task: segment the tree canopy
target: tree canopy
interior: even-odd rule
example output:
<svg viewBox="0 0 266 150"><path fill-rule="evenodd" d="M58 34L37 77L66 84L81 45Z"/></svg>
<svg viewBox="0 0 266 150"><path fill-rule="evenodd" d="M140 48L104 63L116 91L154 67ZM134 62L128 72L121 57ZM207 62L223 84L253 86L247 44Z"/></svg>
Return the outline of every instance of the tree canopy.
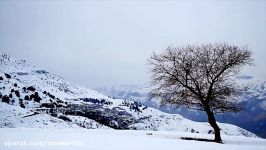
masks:
<svg viewBox="0 0 266 150"><path fill-rule="evenodd" d="M152 82L154 86L153 94L161 99L162 104L181 105L185 106L191 109L201 110L206 112L210 121L210 116L213 123L213 118L215 123L212 125L214 127L216 122L213 113L234 112L239 111L240 107L238 105L238 97L241 87L237 86L235 80L241 69L246 65L252 65L253 60L252 57L252 53L246 46L242 47L226 44L228 43L215 43L213 44L191 45L184 47L168 47L166 50L159 54L153 53L149 60L149 63L152 75ZM216 128L216 132L218 132Z"/></svg>

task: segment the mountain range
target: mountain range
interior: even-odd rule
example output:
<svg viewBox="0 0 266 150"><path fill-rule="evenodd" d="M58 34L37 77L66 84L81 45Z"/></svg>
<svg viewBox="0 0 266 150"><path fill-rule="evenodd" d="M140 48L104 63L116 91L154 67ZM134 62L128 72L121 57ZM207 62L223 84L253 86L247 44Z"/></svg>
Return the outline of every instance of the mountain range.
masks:
<svg viewBox="0 0 266 150"><path fill-rule="evenodd" d="M207 122L198 122L187 119L179 114L170 114L151 107L151 105L143 104L136 100L123 99L106 96L96 91L77 85L65 80L61 77L51 73L43 69L40 69L28 63L24 60L19 60L15 58L11 57L4 53L0 53L0 113L1 111L0 124L1 128L27 127L40 128L85 128L92 129L96 128L117 129L146 130L156 130L178 131L196 133L213 134L213 130ZM231 135L250 136L255 137L256 135L235 125L223 123L218 123L221 129L221 133L227 135Z"/></svg>
<svg viewBox="0 0 266 150"><path fill-rule="evenodd" d="M246 88L247 90L241 94L239 98L240 105L243 109L237 113L233 113L217 114L216 117L219 122L230 123L241 127L262 137L266 138L266 81L257 80L250 76L239 76L239 77L237 82L242 86ZM147 106L158 109L164 112L174 114L179 114L185 117L194 121L207 121L207 117L205 113L200 111L192 110L183 107L171 106L167 105L161 106L159 100L156 98L151 96L152 87L148 84L143 84L141 85L118 85L111 87L105 87L97 89L100 92L112 97L117 98L126 99L142 103Z"/></svg>

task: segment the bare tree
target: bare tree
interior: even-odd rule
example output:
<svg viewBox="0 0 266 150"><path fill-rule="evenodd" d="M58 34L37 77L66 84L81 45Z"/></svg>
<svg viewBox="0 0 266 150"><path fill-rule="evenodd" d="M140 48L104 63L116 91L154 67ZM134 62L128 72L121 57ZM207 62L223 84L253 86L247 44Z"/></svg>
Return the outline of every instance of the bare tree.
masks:
<svg viewBox="0 0 266 150"><path fill-rule="evenodd" d="M168 104L180 106L182 105L192 109L205 111L208 117L209 124L213 127L215 134L214 142L222 142L220 134L220 129L216 122L214 113L235 112L240 111L240 107L238 105L238 96L240 89L235 82L235 80L241 68L246 65L252 65L253 59L251 58L252 52L246 47L242 47L231 45L224 43L216 43L214 44L191 45L184 47L169 47L163 52L159 54L153 53L149 60L149 65L151 68L152 78L152 82L154 86L153 94L161 99L161 104Z"/></svg>

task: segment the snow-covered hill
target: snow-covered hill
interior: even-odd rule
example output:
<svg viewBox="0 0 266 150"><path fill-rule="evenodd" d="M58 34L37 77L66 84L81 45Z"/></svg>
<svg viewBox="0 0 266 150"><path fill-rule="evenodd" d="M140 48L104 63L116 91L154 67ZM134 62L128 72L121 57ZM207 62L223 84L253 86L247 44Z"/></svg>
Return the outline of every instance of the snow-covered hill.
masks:
<svg viewBox="0 0 266 150"><path fill-rule="evenodd" d="M0 127L46 127L95 128L135 129L140 130L162 130L181 131L197 133L213 133L212 129L207 122L197 122L189 120L178 114L168 114L133 101L120 99L116 99L103 95L96 91L79 86L67 81L60 77L38 68L31 65L22 60L18 60L5 54L0 54L0 94L1 102L0 106L1 112ZM221 134L232 135L256 136L245 130L233 125L220 123L221 130Z"/></svg>

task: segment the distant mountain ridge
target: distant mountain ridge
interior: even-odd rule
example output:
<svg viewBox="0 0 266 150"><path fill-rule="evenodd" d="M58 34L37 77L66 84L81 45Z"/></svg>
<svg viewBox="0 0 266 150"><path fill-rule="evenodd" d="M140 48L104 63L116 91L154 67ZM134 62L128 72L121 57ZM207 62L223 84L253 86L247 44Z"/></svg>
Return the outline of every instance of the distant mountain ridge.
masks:
<svg viewBox="0 0 266 150"><path fill-rule="evenodd" d="M148 130L161 130L180 131L196 133L205 133L209 134L213 133L212 129L208 123L204 122L197 122L189 120L178 114L170 114L162 112L158 110L130 100L116 99L106 96L98 92L69 82L58 76L33 66L22 60L18 60L1 52L0 57L0 108L1 112L0 127L37 127L44 128L48 127L57 128L63 128L67 127L72 128L102 128L125 129ZM236 126L228 124L219 123L222 134L232 135L255 136L254 134Z"/></svg>
<svg viewBox="0 0 266 150"><path fill-rule="evenodd" d="M251 76L240 76L238 82L242 83L242 86L248 87L247 91L240 96L240 103L243 108L242 112L238 113L229 113L216 115L218 120L218 121L237 125L257 134L262 137L266 138L266 81L260 81L255 79ZM142 85L117 85L109 88L107 87L96 89L100 92L112 97L118 98L127 99L143 103L143 104L160 110L164 112L175 114L180 114L192 120L197 121L207 121L207 117L204 112L192 110L187 109L182 107L166 106L160 106L160 102L156 98L152 97L150 93L152 89L147 83Z"/></svg>

